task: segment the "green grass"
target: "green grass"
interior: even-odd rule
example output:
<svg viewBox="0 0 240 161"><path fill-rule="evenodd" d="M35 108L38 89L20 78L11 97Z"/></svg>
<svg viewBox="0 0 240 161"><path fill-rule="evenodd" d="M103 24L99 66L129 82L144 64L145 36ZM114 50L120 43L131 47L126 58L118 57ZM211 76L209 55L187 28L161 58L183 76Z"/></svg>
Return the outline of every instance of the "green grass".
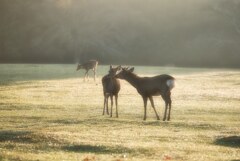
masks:
<svg viewBox="0 0 240 161"><path fill-rule="evenodd" d="M119 99L119 118L102 116L103 100L101 78L108 70L108 66L98 66L98 78L96 84L92 78L86 83L82 78L84 71L75 72L76 65L66 65L0 64L0 161L15 160L49 160L53 161L66 160L103 160L119 161L130 160L138 161L149 160L174 160L219 161L240 160L240 70L224 69L210 69L163 67L147 67L135 66L136 72L142 75L153 75L165 73L173 75L176 79L176 86L172 92L173 105L171 122L157 121L153 110L148 104L147 121L143 121L143 101L134 88L125 81L121 81L121 89ZM163 118L164 103L160 97L154 97L155 102L159 115Z"/></svg>

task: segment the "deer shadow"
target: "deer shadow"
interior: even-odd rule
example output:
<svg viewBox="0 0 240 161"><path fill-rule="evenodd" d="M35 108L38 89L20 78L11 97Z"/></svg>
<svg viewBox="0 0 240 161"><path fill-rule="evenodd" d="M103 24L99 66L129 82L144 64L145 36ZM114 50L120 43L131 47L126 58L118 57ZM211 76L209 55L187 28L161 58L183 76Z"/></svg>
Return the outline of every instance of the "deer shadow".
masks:
<svg viewBox="0 0 240 161"><path fill-rule="evenodd" d="M63 124L67 125L76 124L82 124L85 122L82 120L68 119L59 119L55 120L47 121L50 123Z"/></svg>
<svg viewBox="0 0 240 161"><path fill-rule="evenodd" d="M230 136L226 137L222 137L218 138L214 141L214 144L222 146L224 146L236 148L240 148L240 136Z"/></svg>
<svg viewBox="0 0 240 161"><path fill-rule="evenodd" d="M98 145L94 146L95 145L70 145L66 146L63 146L62 149L66 151L73 152L83 153L87 153L104 154L116 154L129 153L133 153L134 151L134 150L120 146L114 147Z"/></svg>
<svg viewBox="0 0 240 161"><path fill-rule="evenodd" d="M8 130L10 131L0 131L0 142L11 142L26 143L32 143L36 142L32 139L31 135L33 133L29 131L12 131Z"/></svg>

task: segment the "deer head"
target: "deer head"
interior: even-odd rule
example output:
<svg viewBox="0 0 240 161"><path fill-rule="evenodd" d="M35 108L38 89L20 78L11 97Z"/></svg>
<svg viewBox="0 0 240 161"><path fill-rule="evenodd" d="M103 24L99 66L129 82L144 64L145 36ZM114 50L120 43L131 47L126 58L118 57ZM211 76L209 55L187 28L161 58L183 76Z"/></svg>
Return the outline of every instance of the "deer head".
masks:
<svg viewBox="0 0 240 161"><path fill-rule="evenodd" d="M122 68L116 73L115 77L121 79L125 79L130 72L131 74L134 70L134 67L131 68L127 67L122 67L124 68L120 67Z"/></svg>
<svg viewBox="0 0 240 161"><path fill-rule="evenodd" d="M80 70L82 67L82 65L80 64L78 64L76 71Z"/></svg>
<svg viewBox="0 0 240 161"><path fill-rule="evenodd" d="M114 68L111 64L110 66L109 73L110 76L114 77L117 73L120 69L121 71L121 66L118 66Z"/></svg>

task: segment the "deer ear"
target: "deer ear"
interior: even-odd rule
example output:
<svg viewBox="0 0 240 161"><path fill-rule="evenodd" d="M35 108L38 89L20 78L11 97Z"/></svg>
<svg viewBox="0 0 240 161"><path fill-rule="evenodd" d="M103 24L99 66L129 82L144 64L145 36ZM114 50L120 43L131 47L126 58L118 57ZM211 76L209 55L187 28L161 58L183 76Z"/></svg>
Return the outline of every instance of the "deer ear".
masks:
<svg viewBox="0 0 240 161"><path fill-rule="evenodd" d="M111 70L113 68L111 64L110 67Z"/></svg>
<svg viewBox="0 0 240 161"><path fill-rule="evenodd" d="M128 70L128 71L133 72L134 71L134 67L133 67Z"/></svg>

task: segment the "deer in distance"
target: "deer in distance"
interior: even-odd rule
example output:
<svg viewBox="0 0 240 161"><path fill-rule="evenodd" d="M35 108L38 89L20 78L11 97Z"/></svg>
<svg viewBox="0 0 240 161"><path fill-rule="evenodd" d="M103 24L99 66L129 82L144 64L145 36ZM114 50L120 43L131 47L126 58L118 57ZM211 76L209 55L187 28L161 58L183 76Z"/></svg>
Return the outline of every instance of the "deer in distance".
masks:
<svg viewBox="0 0 240 161"><path fill-rule="evenodd" d="M120 66L116 67L115 68L110 65L110 69L108 74L104 76L103 75L102 82L103 90L104 100L103 115L105 114L105 110L106 108L106 113L109 114L108 107L108 100L110 96L111 102L111 108L110 117L112 117L113 100L113 96L115 96L116 113L116 117L118 117L118 94L120 90L120 82L115 76L117 72L120 68Z"/></svg>
<svg viewBox="0 0 240 161"><path fill-rule="evenodd" d="M94 60L90 60L82 64L78 64L76 71L81 70L79 69L84 69L86 70L84 78L84 82L86 80L86 76L88 80L89 79L89 75L88 74L89 70L92 70L94 74L94 81L96 81L96 73L98 62L99 61Z"/></svg>
<svg viewBox="0 0 240 161"><path fill-rule="evenodd" d="M156 96L161 95L161 96L165 102L165 110L163 120L164 121L166 120L167 110L169 111L168 114L167 120L169 121L170 120L171 106L172 102L171 97L171 90L173 89L175 82L175 78L171 76L166 74L154 76L152 77L141 77L133 73L134 69L134 67L130 68L121 68L121 69L115 76L116 78L123 79L130 83L132 86L136 88L138 93L142 96L144 104L144 115L143 120L146 120L146 111L148 98L150 100L152 108L153 108L157 118L157 120L160 120L159 116L155 108L154 102L153 100L153 96Z"/></svg>

